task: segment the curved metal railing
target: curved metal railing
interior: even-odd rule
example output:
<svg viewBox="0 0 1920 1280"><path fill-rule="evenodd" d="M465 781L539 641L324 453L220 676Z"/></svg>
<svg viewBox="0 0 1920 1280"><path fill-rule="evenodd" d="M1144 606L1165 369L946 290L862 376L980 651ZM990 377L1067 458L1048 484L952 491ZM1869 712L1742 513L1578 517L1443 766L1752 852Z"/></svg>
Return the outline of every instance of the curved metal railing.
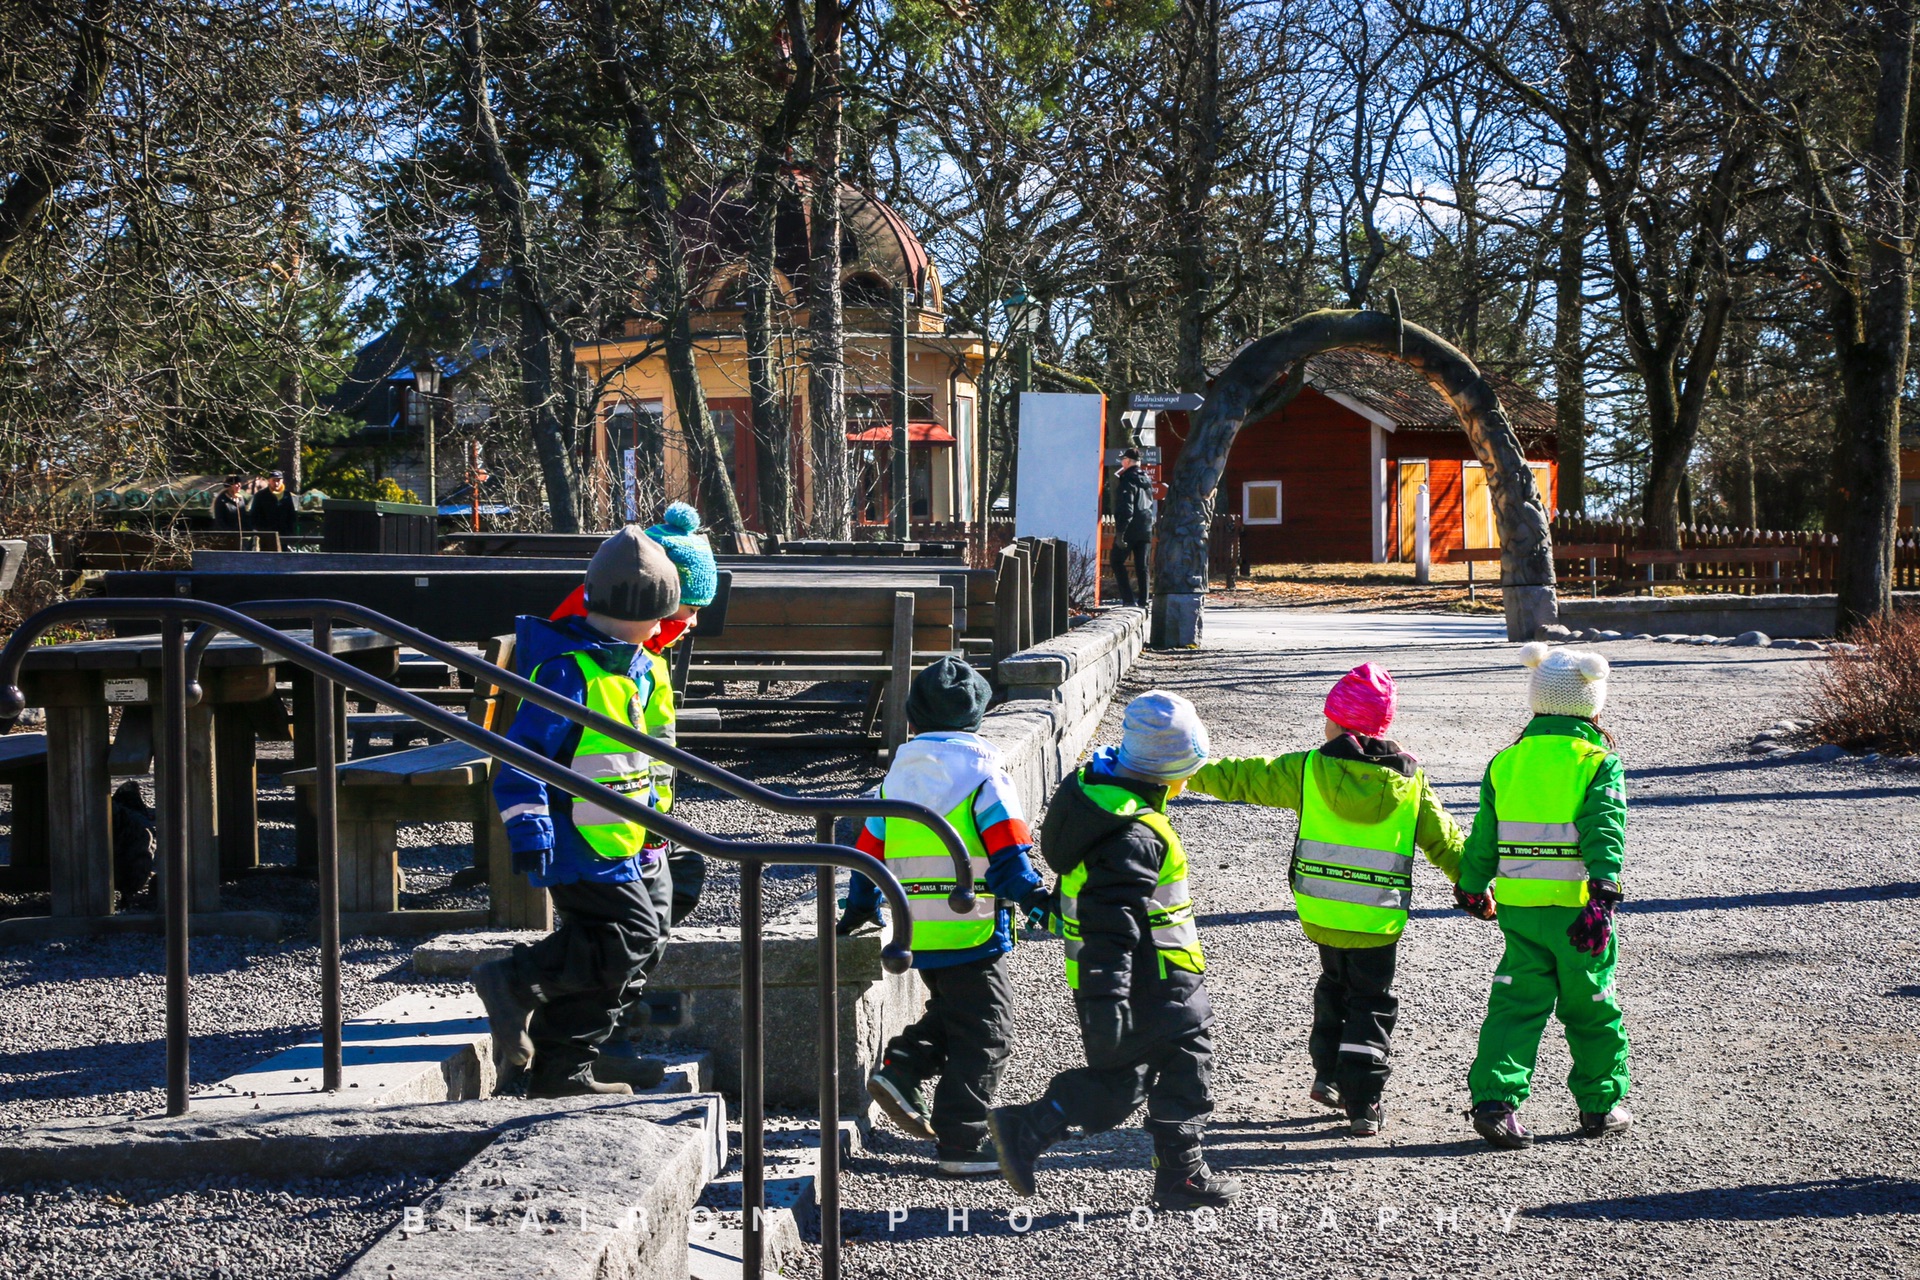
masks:
<svg viewBox="0 0 1920 1280"><path fill-rule="evenodd" d="M955 906L973 904L972 867L959 838L942 816L907 802L848 797L846 803L777 793L560 697L514 674L361 606L331 601L277 602L252 609L270 616L311 618L314 643L298 641L242 611L194 600L134 598L109 602L85 600L53 604L23 621L0 650L0 731L8 729L27 703L18 683L24 657L42 635L61 623L156 620L162 628L162 751L167 782L157 799L164 856L168 1114L183 1115L189 1108L188 1003L189 859L185 836L188 795L186 709L201 698L197 677L200 659L216 634L223 630L312 673L314 698L322 968L323 1088L341 1087L342 1027L334 685L371 698L573 797L587 798L662 837L742 867L743 1275L759 1276L764 1252L764 1001L760 873L766 865L813 865L818 872L822 1250L826 1274L838 1274L838 1005L833 870L843 867L869 876L902 924L912 920L904 889L883 863L831 840L836 815L901 817L927 825L955 854ZM607 734L741 798L785 814L815 817L815 842L735 840L711 835L339 659L330 652L334 620L356 621L558 714ZM882 948L883 967L898 974L911 967L911 947L898 931ZM190 646L184 631L188 622L199 624Z"/></svg>

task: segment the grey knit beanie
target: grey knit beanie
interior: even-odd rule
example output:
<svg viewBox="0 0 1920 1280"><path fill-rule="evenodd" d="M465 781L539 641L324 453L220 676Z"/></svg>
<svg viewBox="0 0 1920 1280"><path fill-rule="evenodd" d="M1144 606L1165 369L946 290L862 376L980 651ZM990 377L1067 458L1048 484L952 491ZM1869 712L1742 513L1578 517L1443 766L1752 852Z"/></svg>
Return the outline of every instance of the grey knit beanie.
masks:
<svg viewBox="0 0 1920 1280"><path fill-rule="evenodd" d="M647 621L665 618L674 613L680 604L680 578L666 551L637 525L628 525L611 536L597 549L588 566L585 583L589 611L624 621Z"/></svg>
<svg viewBox="0 0 1920 1280"><path fill-rule="evenodd" d="M1522 646L1519 656L1521 663L1531 669L1528 687L1530 707L1534 714L1567 716L1591 719L1600 713L1607 699L1609 668L1608 660L1596 653L1549 646L1537 641Z"/></svg>
<svg viewBox="0 0 1920 1280"><path fill-rule="evenodd" d="M1123 717L1123 734L1117 757L1118 767L1131 774L1155 781L1172 783L1189 777L1205 763L1210 754L1210 738L1192 703L1178 695L1154 689L1135 698L1128 704Z"/></svg>
<svg viewBox="0 0 1920 1280"><path fill-rule="evenodd" d="M979 672L963 660L950 656L940 659L915 676L910 685L906 706L908 720L916 731L974 731L979 728L992 696L991 686Z"/></svg>

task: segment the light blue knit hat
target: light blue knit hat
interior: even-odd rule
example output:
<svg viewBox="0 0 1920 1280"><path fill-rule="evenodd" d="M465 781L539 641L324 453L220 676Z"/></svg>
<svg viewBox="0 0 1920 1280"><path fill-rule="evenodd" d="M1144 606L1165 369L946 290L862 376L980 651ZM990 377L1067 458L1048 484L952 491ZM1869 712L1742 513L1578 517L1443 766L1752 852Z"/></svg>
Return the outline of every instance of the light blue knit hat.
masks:
<svg viewBox="0 0 1920 1280"><path fill-rule="evenodd" d="M1117 761L1122 770L1143 778L1169 783L1186 779L1205 764L1210 754L1210 736L1192 703L1178 695L1154 689L1133 699L1125 709Z"/></svg>
<svg viewBox="0 0 1920 1280"><path fill-rule="evenodd" d="M717 592L717 566L709 541L700 530L701 519L697 509L684 502L674 502L666 509L661 523L646 529L647 534L662 546L678 571L681 585L680 603L698 608L711 603Z"/></svg>

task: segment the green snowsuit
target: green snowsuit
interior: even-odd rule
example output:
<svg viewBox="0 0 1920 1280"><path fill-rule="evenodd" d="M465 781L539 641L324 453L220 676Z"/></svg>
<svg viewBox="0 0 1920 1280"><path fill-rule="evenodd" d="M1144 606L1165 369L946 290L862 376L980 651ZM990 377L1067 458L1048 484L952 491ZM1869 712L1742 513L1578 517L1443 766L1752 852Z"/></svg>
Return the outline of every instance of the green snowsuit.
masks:
<svg viewBox="0 0 1920 1280"><path fill-rule="evenodd" d="M1528 1098L1540 1040L1548 1017L1556 1012L1564 1027L1572 1059L1568 1086L1582 1112L1605 1113L1628 1094L1628 1041L1614 988L1617 937L1598 958L1574 949L1567 931L1583 910L1576 906L1520 906L1499 902L1497 918L1505 936L1505 952L1495 972L1487 1012L1468 1082L1474 1104L1500 1100L1517 1108ZM1626 813L1624 769L1617 756L1606 754L1576 806L1573 822L1587 879L1619 882L1623 857ZM1499 868L1498 804L1491 765L1482 783L1480 806L1461 858L1459 888L1468 893L1485 892ZM1574 737L1604 748L1604 738L1590 722L1577 718L1536 715L1521 736L1554 735Z"/></svg>

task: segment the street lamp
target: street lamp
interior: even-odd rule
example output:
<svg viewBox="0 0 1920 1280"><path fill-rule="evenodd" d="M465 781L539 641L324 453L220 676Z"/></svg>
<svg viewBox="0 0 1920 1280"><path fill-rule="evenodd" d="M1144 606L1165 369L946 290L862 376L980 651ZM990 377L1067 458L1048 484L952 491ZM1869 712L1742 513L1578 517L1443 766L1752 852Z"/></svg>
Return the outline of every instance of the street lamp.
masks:
<svg viewBox="0 0 1920 1280"><path fill-rule="evenodd" d="M433 412L433 400L441 390L442 376L437 364L430 354L416 361L413 370L414 389L421 400L424 435L425 440L427 504L437 509L437 489L435 473L435 442Z"/></svg>
<svg viewBox="0 0 1920 1280"><path fill-rule="evenodd" d="M1016 285L1013 292L1001 303L1008 320L1008 341L1018 343L1016 358L1016 392L1010 437L1015 463L1010 469L1009 490L1010 506L1017 514L1018 494L1018 463L1020 422L1019 396L1032 388L1033 350L1032 337L1041 310L1022 285Z"/></svg>

